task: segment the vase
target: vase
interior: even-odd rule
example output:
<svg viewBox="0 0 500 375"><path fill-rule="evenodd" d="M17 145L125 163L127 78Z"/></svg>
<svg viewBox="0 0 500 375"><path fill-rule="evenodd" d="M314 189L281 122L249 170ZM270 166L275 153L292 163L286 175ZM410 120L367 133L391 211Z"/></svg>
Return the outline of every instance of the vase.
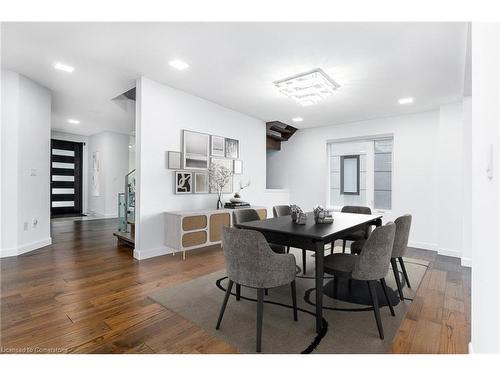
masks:
<svg viewBox="0 0 500 375"><path fill-rule="evenodd" d="M218 196L217 207L217 209L221 209L223 205L221 200L221 196Z"/></svg>

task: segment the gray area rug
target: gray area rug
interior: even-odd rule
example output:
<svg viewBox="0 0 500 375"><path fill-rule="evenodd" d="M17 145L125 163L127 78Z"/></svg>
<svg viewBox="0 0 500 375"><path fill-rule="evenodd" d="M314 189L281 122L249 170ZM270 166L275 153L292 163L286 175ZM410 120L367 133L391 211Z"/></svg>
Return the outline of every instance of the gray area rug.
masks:
<svg viewBox="0 0 500 375"><path fill-rule="evenodd" d="M428 262L405 257L405 263L413 289L404 288L406 300L399 302L394 276L391 269L386 277L386 281L390 290L390 300L394 306L396 317L391 316L380 289L381 314L385 339L380 341L373 313L369 304L367 284L358 282L349 291L346 283L340 283L337 298L333 298L333 281L325 276L324 317L328 323L328 330L320 342L315 332L314 301L314 258L311 252L307 252L307 276L299 272L296 280L298 308L309 312L299 311L297 323L293 319L290 285L269 290L269 295L265 297L263 325L262 353L300 353L309 347L314 347L313 353L323 353L327 354L342 353L362 354L369 353L388 353L395 335L408 309L428 266ZM229 300L220 330L214 330L227 284L225 269L187 282L155 292L150 297L167 308L176 312L213 335L233 345L242 353L255 353L256 317L256 290L244 287L241 288L242 299L238 302L233 295ZM292 249L298 264L302 264L300 250Z"/></svg>

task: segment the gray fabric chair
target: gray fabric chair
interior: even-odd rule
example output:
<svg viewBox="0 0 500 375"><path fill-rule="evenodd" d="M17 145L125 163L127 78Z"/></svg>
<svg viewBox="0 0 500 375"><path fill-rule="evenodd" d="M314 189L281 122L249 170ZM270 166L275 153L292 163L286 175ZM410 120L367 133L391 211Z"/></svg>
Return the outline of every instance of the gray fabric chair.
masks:
<svg viewBox="0 0 500 375"><path fill-rule="evenodd" d="M286 216L291 215L291 211L290 206L286 205L281 205L277 206L273 206L273 216L276 217ZM302 248L302 265L303 273L305 276L306 272L306 265L307 267L306 260L306 250ZM286 248L286 252L289 253L290 249L289 245Z"/></svg>
<svg viewBox="0 0 500 375"><path fill-rule="evenodd" d="M252 221L261 220L261 219L258 213L255 209L237 209L232 212L233 220L233 224L235 225L246 222ZM274 244L269 244L273 252L280 253L286 253L286 247L282 245Z"/></svg>
<svg viewBox="0 0 500 375"><path fill-rule="evenodd" d="M390 261L396 283L401 301L404 301L404 296L402 284L399 275L398 265L397 262L399 261L406 284L411 289L410 281L406 269L403 258L406 252L407 248L410 230L411 226L412 216L408 214L398 217L395 221L396 227L396 231L392 253ZM355 254L360 254L364 250L365 241L356 241L351 246L351 252Z"/></svg>
<svg viewBox="0 0 500 375"><path fill-rule="evenodd" d="M366 240L369 236L371 232L371 228L372 227L368 226L364 229L360 230L350 233L340 239L343 241L343 253L345 253L346 241L353 241ZM372 214L370 207L358 206L344 206L340 212L346 213L365 214ZM334 248L334 244L332 242L331 253L333 253Z"/></svg>
<svg viewBox="0 0 500 375"><path fill-rule="evenodd" d="M257 289L257 324L256 351L261 352L261 346L264 290L290 284L291 286L294 320L297 321L297 310L295 276L295 257L291 254L277 254L272 251L264 236L259 232L255 231L224 227L222 231L222 244L226 268L229 281L217 323L216 329L219 329L227 304L234 283L248 287Z"/></svg>
<svg viewBox="0 0 500 375"><path fill-rule="evenodd" d="M404 296L400 278L396 259L399 261L403 274L405 280L407 285L411 289L410 281L404 264L403 257L405 255L407 248L412 219L411 215L407 214L399 217L395 220L396 228L396 232L391 259L391 264L398 289L400 300L404 301Z"/></svg>
<svg viewBox="0 0 500 375"><path fill-rule="evenodd" d="M396 229L396 225L391 222L383 226L376 228L367 240L360 255L340 253L329 255L324 259L324 268L325 272L335 276L336 284L338 286L338 278L345 278L349 280L355 280L366 281L368 286L378 330L380 338L384 339L383 329L380 315L379 306L376 288L378 279L380 281L391 315L395 315L393 307L389 299L385 279L389 269L389 262L391 257L394 241Z"/></svg>

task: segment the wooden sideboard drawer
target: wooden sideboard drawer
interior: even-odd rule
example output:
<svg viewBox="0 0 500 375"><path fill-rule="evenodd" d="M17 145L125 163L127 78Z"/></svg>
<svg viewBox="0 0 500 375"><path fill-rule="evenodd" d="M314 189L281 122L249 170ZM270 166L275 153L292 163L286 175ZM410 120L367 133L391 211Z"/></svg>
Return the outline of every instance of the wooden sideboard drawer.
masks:
<svg viewBox="0 0 500 375"><path fill-rule="evenodd" d="M222 213L218 214L212 214L210 217L210 233L209 237L211 242L216 242L221 240L222 228L225 226L230 226L231 221L231 217L229 213Z"/></svg>
<svg viewBox="0 0 500 375"><path fill-rule="evenodd" d="M182 246L187 248L190 247L194 246L201 245L207 242L207 232L205 231L198 231L196 232L184 233L182 237Z"/></svg>
<svg viewBox="0 0 500 375"><path fill-rule="evenodd" d="M196 216L187 216L183 218L182 223L182 229L185 231L189 231L198 229L202 229L206 228L207 224L207 216L205 215L198 215Z"/></svg>

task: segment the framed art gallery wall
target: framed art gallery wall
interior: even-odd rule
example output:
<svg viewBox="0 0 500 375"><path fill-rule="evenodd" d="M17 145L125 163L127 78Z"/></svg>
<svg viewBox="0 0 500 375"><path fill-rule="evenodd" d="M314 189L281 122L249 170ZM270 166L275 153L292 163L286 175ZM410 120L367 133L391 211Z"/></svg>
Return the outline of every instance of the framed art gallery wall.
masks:
<svg viewBox="0 0 500 375"><path fill-rule="evenodd" d="M136 246L134 257L141 259L170 252L164 245L164 211L216 208L216 196L212 194L175 194L173 186L175 174L173 170L166 168L165 156L169 150L183 152L183 130L208 134L239 141L239 154L237 159L243 161L243 174L233 176L233 193L241 180L245 182L251 181L251 186L244 190L242 197L255 205L270 207L267 211L272 212L272 206L278 204L288 204L288 193L284 191L279 193L266 193L266 129L265 122L143 77L137 81L137 157L136 162L138 187L137 192L136 213L138 220L136 228ZM225 194L222 200L228 200L232 194ZM194 175L202 170L189 170ZM223 157L220 143L217 148Z"/></svg>

